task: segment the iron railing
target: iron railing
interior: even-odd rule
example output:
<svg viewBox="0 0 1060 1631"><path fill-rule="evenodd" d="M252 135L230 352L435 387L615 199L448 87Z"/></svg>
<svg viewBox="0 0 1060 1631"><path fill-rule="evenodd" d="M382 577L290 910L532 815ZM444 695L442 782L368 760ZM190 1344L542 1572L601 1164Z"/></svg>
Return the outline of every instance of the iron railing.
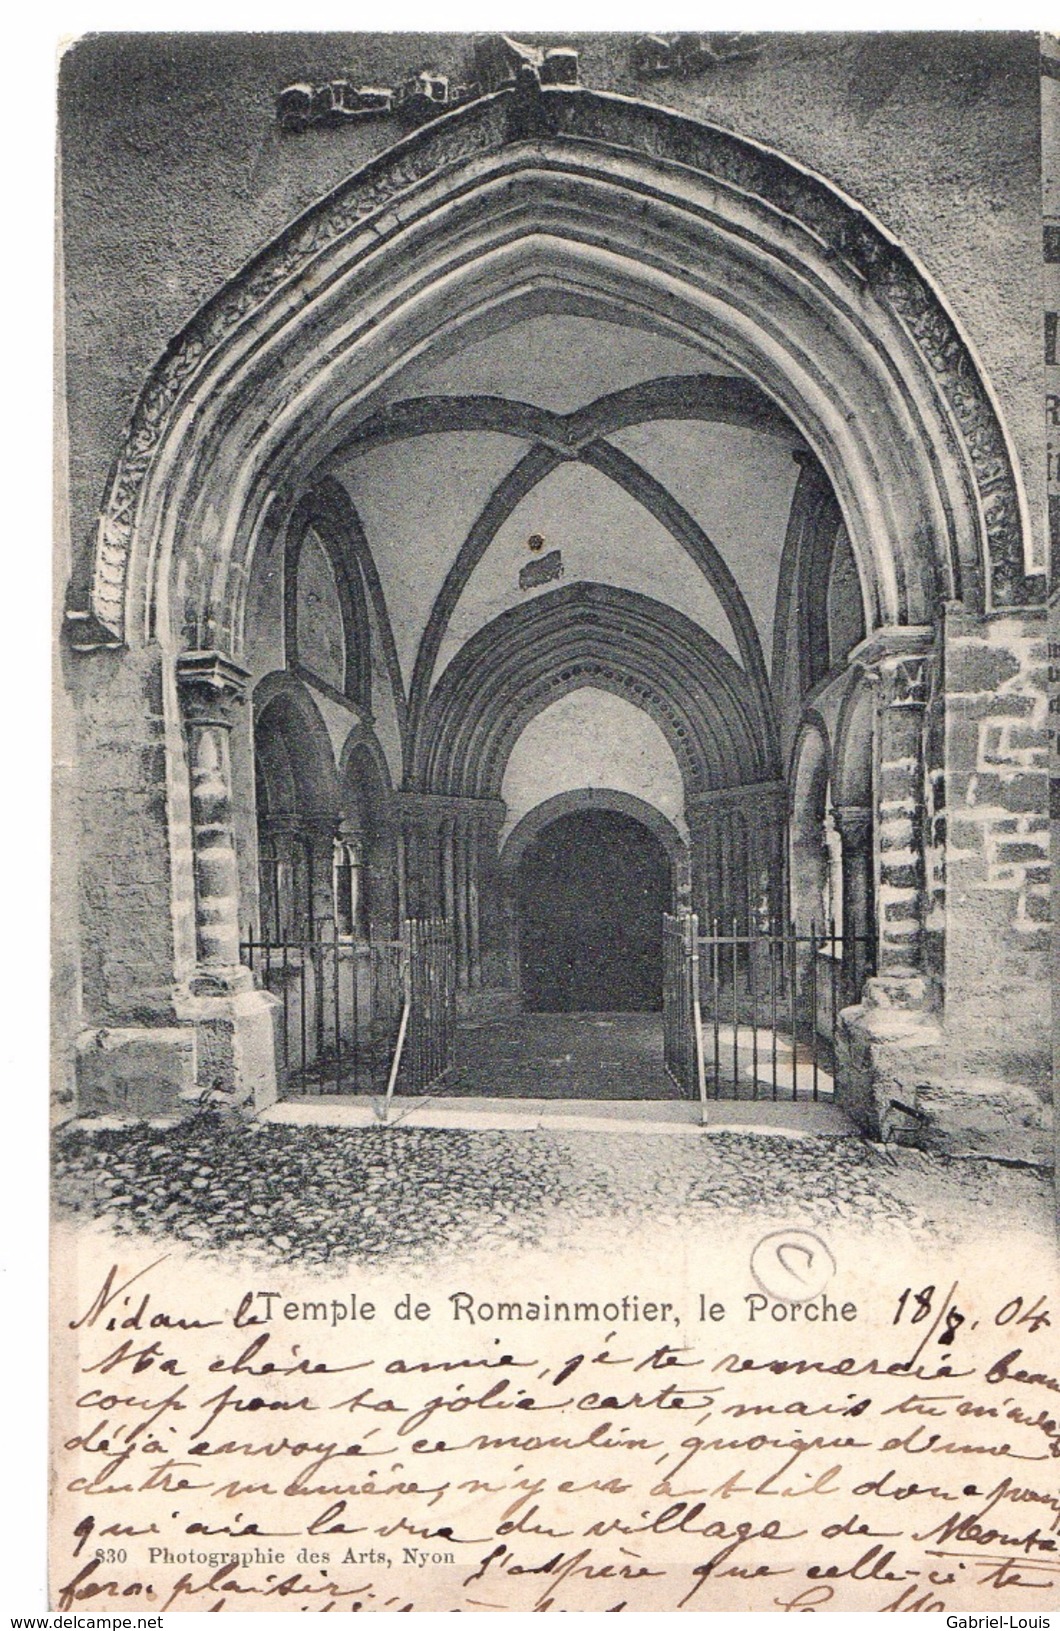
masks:
<svg viewBox="0 0 1060 1631"><path fill-rule="evenodd" d="M240 954L260 985L276 997L280 1005L278 1023L279 1069L285 1095L311 1095L425 1091L452 1065L455 1036L455 985L451 935L443 919L406 919L400 938L361 940L336 934L332 922L317 923L312 937L280 940L247 932Z"/></svg>
<svg viewBox="0 0 1060 1631"><path fill-rule="evenodd" d="M779 1099L816 1101L833 1097L840 1058L836 1045L841 1010L857 1000L865 977L871 970L872 943L868 936L842 937L832 922L822 932L814 922L805 934L792 924L742 929L735 920L726 931L715 921L707 935L699 935L696 914L684 914L664 921L664 1043L666 1068L687 1096L705 1099Z"/></svg>

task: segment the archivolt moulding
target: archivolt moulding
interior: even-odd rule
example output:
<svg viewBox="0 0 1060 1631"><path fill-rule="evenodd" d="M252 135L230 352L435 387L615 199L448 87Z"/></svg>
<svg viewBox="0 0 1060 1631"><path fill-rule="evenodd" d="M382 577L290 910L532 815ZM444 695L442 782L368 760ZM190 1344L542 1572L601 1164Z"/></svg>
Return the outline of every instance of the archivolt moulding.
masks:
<svg viewBox="0 0 1060 1631"><path fill-rule="evenodd" d="M806 314L808 344L827 335L837 358L848 347L853 375L875 380L880 401L864 401L864 424L844 427L835 403L825 416L798 400L809 373L790 374L783 323L770 328L763 293L751 290L730 337L736 365L790 413L826 468L845 511L852 544L863 568L874 551L913 550L945 566L911 571L896 558L885 621L924 620L926 595L955 594L973 607L1030 604L1044 600L1044 577L1025 568L1026 506L1017 470L990 388L956 322L925 275L887 232L831 185L759 143L638 101L580 89L521 87L492 94L427 126L373 161L306 213L222 289L173 341L147 381L115 463L91 555L71 589L71 637L81 647L139 641L154 630L165 641L240 640L228 603L240 590L269 496L256 490L271 453L269 435L286 434L291 409L325 423L333 409L322 394L313 404L306 383L313 370L288 350L312 332L341 345L336 311L359 285L381 312L403 299L395 265L414 265L392 248L400 239L423 254L474 219L481 254L492 231L495 249L537 228L583 242L582 256L604 263L617 222L644 235L637 261L665 305L660 278L673 263L704 269L721 243L780 291ZM922 496L909 504L917 536L904 539L898 513L887 537L877 536L890 501L887 462L902 424L922 448L908 478ZM212 511L223 474L228 507L209 538L202 522ZM497 181L508 188L506 209L494 209L488 190ZM708 302L715 322L725 314L721 287ZM857 446L857 474L844 481L845 455ZM261 380L274 380L273 401L260 398ZM451 275L440 261L427 282Z"/></svg>
<svg viewBox="0 0 1060 1631"><path fill-rule="evenodd" d="M629 816L638 821L660 840L672 865L679 868L688 864L688 846L673 822L655 807L637 796L610 788L588 787L561 792L546 799L526 813L512 829L501 848L499 862L500 870L510 877L514 875L528 847L541 832L562 816L585 810L604 810Z"/></svg>

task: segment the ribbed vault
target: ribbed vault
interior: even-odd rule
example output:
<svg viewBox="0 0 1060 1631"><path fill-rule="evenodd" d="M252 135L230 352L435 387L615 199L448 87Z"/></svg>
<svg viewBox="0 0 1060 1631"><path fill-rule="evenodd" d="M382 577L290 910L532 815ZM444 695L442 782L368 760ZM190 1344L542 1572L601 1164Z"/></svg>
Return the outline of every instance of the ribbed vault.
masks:
<svg viewBox="0 0 1060 1631"><path fill-rule="evenodd" d="M704 375L658 380L608 395L572 414L555 415L528 404L487 397L434 397L398 401L360 426L336 454L336 458L404 439L453 431L501 431L529 442L527 451L494 489L470 530L437 595L418 650L410 689L409 708L414 730L421 724L444 638L463 591L503 525L523 500L565 460L579 460L618 485L669 531L713 590L732 628L740 659L758 696L758 708L768 720L768 680L757 628L736 580L715 544L671 493L630 456L603 439L603 432L649 421L678 418L719 421L748 427L802 446L797 431L755 385L735 378Z"/></svg>

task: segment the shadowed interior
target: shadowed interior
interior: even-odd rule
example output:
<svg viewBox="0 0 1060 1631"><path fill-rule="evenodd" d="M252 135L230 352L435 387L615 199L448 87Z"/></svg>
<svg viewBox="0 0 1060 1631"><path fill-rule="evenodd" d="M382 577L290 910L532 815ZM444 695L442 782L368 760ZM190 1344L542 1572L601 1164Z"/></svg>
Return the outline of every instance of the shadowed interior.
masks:
<svg viewBox="0 0 1060 1631"><path fill-rule="evenodd" d="M609 810L585 810L560 817L539 834L522 859L519 871L522 980L526 1007L535 1012L631 1012L660 1010L662 997L661 921L670 899L670 864L660 841L633 817Z"/></svg>

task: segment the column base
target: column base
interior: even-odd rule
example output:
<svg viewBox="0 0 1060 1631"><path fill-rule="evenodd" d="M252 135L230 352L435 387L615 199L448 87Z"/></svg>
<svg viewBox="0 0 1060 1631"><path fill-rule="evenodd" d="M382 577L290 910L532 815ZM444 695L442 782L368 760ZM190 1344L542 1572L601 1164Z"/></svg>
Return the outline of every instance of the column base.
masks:
<svg viewBox="0 0 1060 1631"><path fill-rule="evenodd" d="M77 1115L110 1115L133 1119L186 1116L204 1103L252 1115L276 1101L279 1091L279 1030L281 1006L276 998L252 987L221 995L184 994L175 1004L180 1024L155 1027L105 1027L80 1033L76 1048Z"/></svg>
<svg viewBox="0 0 1060 1631"><path fill-rule="evenodd" d="M268 992L254 988L249 970L240 970L241 979L222 991L208 989L214 978L195 978L187 994L177 996L177 1013L194 1026L196 1037L196 1098L209 1095L209 1101L253 1115L275 1102L284 1083L280 1082L282 1051L280 1044L281 1002Z"/></svg>
<svg viewBox="0 0 1060 1631"><path fill-rule="evenodd" d="M863 985L862 1004L866 1009L899 1013L926 1015L937 1012L941 1005L941 991L935 978L916 972L896 971L892 973L868 977Z"/></svg>
<svg viewBox="0 0 1060 1631"><path fill-rule="evenodd" d="M989 1158L1046 1167L1053 1164L1051 1107L1034 1085L977 1073L930 1010L865 1002L842 1012L837 1039L837 1101L868 1137L949 1157Z"/></svg>

